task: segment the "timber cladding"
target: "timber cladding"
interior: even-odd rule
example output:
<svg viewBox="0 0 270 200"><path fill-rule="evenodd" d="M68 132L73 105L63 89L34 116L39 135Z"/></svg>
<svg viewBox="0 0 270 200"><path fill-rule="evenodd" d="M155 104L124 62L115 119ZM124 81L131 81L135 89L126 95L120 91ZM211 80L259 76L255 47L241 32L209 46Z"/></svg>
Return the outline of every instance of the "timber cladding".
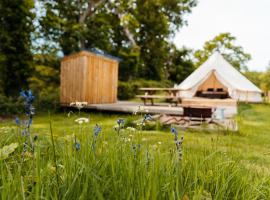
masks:
<svg viewBox="0 0 270 200"><path fill-rule="evenodd" d="M70 104L72 102L88 102L88 104L94 104L113 103L117 102L117 95L118 73L118 61L104 56L95 54L87 51L81 51L81 52L70 55L63 58L61 62L61 75L60 79L61 83L60 92L60 101L62 105Z"/></svg>

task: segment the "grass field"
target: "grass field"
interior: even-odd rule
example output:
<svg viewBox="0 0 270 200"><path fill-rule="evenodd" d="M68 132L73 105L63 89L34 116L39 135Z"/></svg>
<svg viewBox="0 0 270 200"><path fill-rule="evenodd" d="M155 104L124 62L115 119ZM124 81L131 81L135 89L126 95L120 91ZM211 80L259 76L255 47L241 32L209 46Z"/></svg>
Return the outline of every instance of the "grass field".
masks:
<svg viewBox="0 0 270 200"><path fill-rule="evenodd" d="M35 116L31 130L32 138L36 134L34 157L30 149L26 149L24 162L21 158L25 137L22 137L20 131L16 126L13 119L2 121L0 132L0 147L14 143L20 144L17 148L4 159L0 152L0 193L1 199L186 199L270 199L270 105L240 105L238 118L239 132L235 133L216 131L194 131L188 130L184 133L183 152L183 158L179 161L175 146L174 137L169 128L145 131L138 130L134 132L124 129L120 131L120 136L113 128L118 118L131 119L136 119L140 116L93 113L80 113L81 117L90 117L90 122L80 125L73 122L78 117L78 113L72 113L68 118L67 113L55 114L51 116L53 141L51 137L49 115L42 113ZM97 123L103 128L96 138L93 133L94 127ZM74 149L75 137L80 146L79 150ZM179 136L183 131L179 129Z"/></svg>

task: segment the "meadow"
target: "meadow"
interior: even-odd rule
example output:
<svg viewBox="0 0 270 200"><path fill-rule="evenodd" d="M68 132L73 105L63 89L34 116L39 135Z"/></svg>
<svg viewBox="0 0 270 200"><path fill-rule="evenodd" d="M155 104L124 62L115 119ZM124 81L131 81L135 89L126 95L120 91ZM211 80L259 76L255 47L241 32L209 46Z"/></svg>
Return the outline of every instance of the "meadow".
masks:
<svg viewBox="0 0 270 200"><path fill-rule="evenodd" d="M140 119L142 115L131 115L85 112L64 112L56 114L38 113L34 116L30 132L34 146L34 150L24 145L26 136L22 136L22 128L18 127L13 118L4 119L0 124L0 199L7 199L185 199L270 199L270 106L262 104L255 105L241 104L239 108L239 113L237 117L239 132L215 131L200 130L202 131L177 129L180 136L185 137L181 145L182 153L181 160L175 144L174 136L169 127L157 127L150 130L144 130L145 126L137 126L135 130L127 127L130 121ZM89 121L81 124L75 122L79 117L89 119ZM119 129L117 119L125 119L125 125ZM101 130L94 129L97 123Z"/></svg>

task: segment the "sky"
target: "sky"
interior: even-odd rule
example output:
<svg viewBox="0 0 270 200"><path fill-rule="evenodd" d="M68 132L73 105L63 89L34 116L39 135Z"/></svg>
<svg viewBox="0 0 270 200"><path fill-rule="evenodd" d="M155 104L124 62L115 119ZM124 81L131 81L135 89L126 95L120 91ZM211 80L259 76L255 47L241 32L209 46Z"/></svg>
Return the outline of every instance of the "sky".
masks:
<svg viewBox="0 0 270 200"><path fill-rule="evenodd" d="M245 52L251 54L252 58L247 65L250 70L264 71L269 64L270 60L270 0L199 0L198 5L192 9L192 13L187 16L188 25L184 27L175 35L174 42L178 48L185 46L194 49L202 49L204 42L212 39L220 33L229 32L236 37L236 44L242 46Z"/></svg>

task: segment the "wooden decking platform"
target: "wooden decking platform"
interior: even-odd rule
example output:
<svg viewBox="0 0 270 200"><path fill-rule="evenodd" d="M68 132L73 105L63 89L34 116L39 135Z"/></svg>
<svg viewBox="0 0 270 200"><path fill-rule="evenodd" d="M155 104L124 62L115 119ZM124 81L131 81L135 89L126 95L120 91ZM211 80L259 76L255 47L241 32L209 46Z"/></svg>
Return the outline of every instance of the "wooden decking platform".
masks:
<svg viewBox="0 0 270 200"><path fill-rule="evenodd" d="M178 106L171 106L170 104L166 103L157 103L153 106L146 106L139 102L121 101L116 102L118 103L106 104L88 104L88 105L84 107L87 109L99 111L121 112L126 113L134 113L138 111L139 105L141 110L140 113L160 114L176 115L180 115L184 112L183 111L182 107ZM66 107L70 107L67 104Z"/></svg>
<svg viewBox="0 0 270 200"><path fill-rule="evenodd" d="M183 99L181 104L178 104L176 107L174 104L164 103L157 103L153 106L149 105L145 105L141 102L121 101L116 102L118 103L100 104L89 104L84 108L91 110L108 112L112 112L133 113L138 112L139 107L140 105L140 112L143 113L157 114L174 115L183 115L183 106L188 107L201 107L206 106L204 107L220 108L224 110L225 117L229 118L237 114L237 104L235 100L229 99L215 99L195 98L190 99ZM71 107L68 105L61 105L67 107Z"/></svg>

